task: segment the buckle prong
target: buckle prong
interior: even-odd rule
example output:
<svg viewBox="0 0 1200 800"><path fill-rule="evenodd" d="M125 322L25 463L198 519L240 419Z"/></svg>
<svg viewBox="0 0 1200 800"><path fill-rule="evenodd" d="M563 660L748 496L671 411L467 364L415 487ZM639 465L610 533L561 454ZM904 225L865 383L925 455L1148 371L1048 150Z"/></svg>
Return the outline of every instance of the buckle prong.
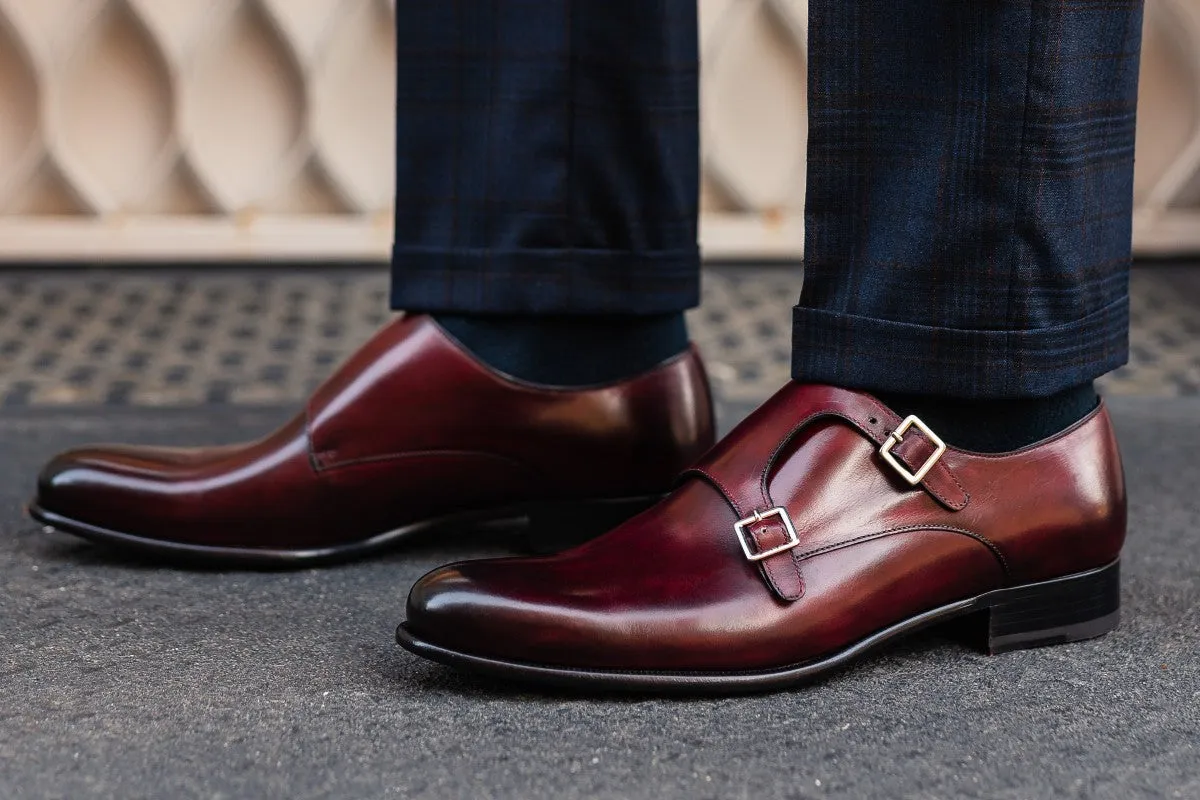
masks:
<svg viewBox="0 0 1200 800"><path fill-rule="evenodd" d="M940 460L947 449L945 442L939 437L921 420L915 415L909 415L887 438L878 451L881 457L903 478L912 486L919 485L930 471ZM935 450L917 472L912 472L896 458L892 451L903 439L905 433L914 426L934 444Z"/></svg>
<svg viewBox="0 0 1200 800"><path fill-rule="evenodd" d="M746 558L752 562L757 562L792 549L799 544L799 539L786 508L776 507L765 511L756 511L750 516L736 522L733 528ZM779 518L789 539L779 546L760 552L755 552L750 545L746 530L749 525L759 523L774 516Z"/></svg>

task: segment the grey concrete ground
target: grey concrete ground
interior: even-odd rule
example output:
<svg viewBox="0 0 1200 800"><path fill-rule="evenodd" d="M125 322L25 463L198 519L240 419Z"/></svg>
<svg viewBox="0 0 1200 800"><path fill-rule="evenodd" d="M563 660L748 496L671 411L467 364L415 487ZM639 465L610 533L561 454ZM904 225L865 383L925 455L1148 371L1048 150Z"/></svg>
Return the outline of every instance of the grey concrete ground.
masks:
<svg viewBox="0 0 1200 800"><path fill-rule="evenodd" d="M38 463L59 447L100 438L195 444L265 431L280 415L269 410L9 410L0 424L0 798L607 798L1188 798L1200 797L1200 399L1118 399L1116 406L1132 494L1131 539L1125 563L1124 622L1117 633L1099 641L988 658L931 634L894 648L821 684L773 695L730 699L659 699L545 694L454 674L401 652L391 640L408 585L423 572L448 560L500 551L484 539L427 542L378 561L328 570L277 574L179 571L117 560L94 548L40 530L20 513Z"/></svg>

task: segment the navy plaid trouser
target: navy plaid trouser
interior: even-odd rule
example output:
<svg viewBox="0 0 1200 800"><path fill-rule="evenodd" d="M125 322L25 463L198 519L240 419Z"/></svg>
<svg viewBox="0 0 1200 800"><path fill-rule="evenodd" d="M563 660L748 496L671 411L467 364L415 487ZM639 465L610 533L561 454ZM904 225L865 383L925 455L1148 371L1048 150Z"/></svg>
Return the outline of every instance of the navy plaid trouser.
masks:
<svg viewBox="0 0 1200 800"><path fill-rule="evenodd" d="M698 197L698 70L696 0L403 0L397 3L398 101L396 240L393 256L393 306L409 310L512 313L642 314L681 310L699 302Z"/></svg>
<svg viewBox="0 0 1200 800"><path fill-rule="evenodd" d="M808 192L804 289L794 315L793 375L799 380L868 389L985 398L1041 396L1092 380L1126 361L1133 157L1142 0L810 0ZM698 300L699 270L695 234L698 189L696 0L408 0L397 4L399 49L397 235L393 266L393 305L411 310L493 313L634 314L684 310Z"/></svg>

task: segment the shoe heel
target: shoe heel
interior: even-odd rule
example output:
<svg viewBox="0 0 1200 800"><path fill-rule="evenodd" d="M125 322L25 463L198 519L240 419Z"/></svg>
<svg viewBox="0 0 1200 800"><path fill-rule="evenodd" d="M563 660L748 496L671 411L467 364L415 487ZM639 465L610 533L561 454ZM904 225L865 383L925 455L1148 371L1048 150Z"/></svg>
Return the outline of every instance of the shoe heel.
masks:
<svg viewBox="0 0 1200 800"><path fill-rule="evenodd" d="M605 533L659 501L662 497L657 495L647 497L568 502L539 505L530 510L526 539L526 544L529 551L535 554L552 554L580 545Z"/></svg>
<svg viewBox="0 0 1200 800"><path fill-rule="evenodd" d="M1120 589L1119 561L1106 567L1050 581L997 591L989 597L989 608L981 614L986 617L986 640L984 649L992 655L1016 650L1078 641L1102 636L1116 628L1119 622Z"/></svg>

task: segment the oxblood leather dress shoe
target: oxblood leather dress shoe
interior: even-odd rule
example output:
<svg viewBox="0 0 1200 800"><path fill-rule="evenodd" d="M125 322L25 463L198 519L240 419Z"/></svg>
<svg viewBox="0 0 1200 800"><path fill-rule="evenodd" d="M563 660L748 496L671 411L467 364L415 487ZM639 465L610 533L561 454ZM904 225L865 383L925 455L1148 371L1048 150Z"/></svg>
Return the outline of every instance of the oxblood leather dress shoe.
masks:
<svg viewBox="0 0 1200 800"><path fill-rule="evenodd" d="M758 410L692 469L667 499L595 541L553 557L477 561L442 567L420 580L409 595L407 620L398 631L398 642L420 656L495 675L570 686L641 690L763 690L812 679L889 640L950 619L993 652L1095 637L1115 628L1118 618L1118 559L1127 526L1123 474L1109 418L1103 407L1058 436L1016 452L989 456L948 448L918 419L902 420L870 395L831 387L791 384Z"/></svg>
<svg viewBox="0 0 1200 800"><path fill-rule="evenodd" d="M639 376L602 386L568 390L532 385L501 375L474 359L429 318L417 315L390 323L314 394L305 411L272 435L251 444L206 449L112 446L78 449L56 457L43 471L30 515L57 529L96 541L163 555L245 565L309 565L364 556L392 546L409 534L435 526L526 516L535 527L535 548L552 549L601 533L669 492L675 475L713 445L714 431L708 382L694 348Z"/></svg>

